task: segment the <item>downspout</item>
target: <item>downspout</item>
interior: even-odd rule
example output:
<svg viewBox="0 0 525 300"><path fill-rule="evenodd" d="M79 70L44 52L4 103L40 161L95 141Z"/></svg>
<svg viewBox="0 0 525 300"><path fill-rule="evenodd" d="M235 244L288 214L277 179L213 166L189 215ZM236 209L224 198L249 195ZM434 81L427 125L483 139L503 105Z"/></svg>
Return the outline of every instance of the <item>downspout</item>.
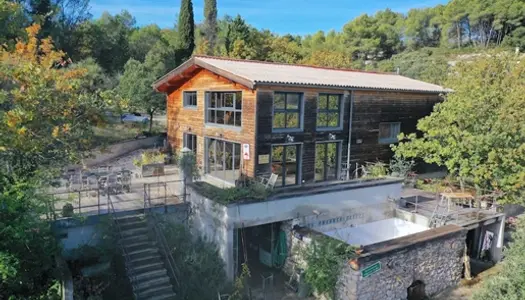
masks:
<svg viewBox="0 0 525 300"><path fill-rule="evenodd" d="M347 170L346 179L350 181L350 163L351 149L352 129L353 114L354 98L354 91L350 90L350 99L349 118L348 130L349 130L348 136L347 155Z"/></svg>

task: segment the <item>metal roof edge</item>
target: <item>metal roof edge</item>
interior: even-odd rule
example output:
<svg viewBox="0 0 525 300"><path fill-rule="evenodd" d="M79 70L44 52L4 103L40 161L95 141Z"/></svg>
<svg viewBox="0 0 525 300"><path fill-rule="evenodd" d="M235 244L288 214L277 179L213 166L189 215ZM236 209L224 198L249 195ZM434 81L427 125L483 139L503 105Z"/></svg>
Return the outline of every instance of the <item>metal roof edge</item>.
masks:
<svg viewBox="0 0 525 300"><path fill-rule="evenodd" d="M410 92L427 93L436 94L447 93L452 92L452 90L444 88L441 90L429 90L407 89L396 89L372 87L368 87L345 85L323 85L319 84L297 83L289 82L289 83L266 81L255 81L255 86L259 87L267 85L272 86L291 86L311 88L341 89L342 90L359 90L376 91L399 92Z"/></svg>

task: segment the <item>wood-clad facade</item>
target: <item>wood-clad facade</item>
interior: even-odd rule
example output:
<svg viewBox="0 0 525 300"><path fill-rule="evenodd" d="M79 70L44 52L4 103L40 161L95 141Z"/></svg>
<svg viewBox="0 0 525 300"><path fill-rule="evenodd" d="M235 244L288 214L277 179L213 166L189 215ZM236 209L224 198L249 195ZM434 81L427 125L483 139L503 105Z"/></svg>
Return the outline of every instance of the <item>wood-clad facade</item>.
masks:
<svg viewBox="0 0 525 300"><path fill-rule="evenodd" d="M184 133L196 136L196 155L198 163L206 173L210 172L210 140L221 140L249 146L249 159L244 160L242 156L242 173L251 177L279 173L284 178L288 175L297 182L283 180L282 185L298 184L333 179L333 170L328 158L324 160L319 155L325 155L330 147L331 151L337 150L337 164L335 172L340 173L341 165L346 162L350 152L350 164L387 160L391 157L390 143L386 139L380 140L380 128L387 126L404 133L415 132L417 120L430 114L435 103L442 99L437 93L331 89L304 87L260 85L253 89L202 68L193 68L166 90L167 98L168 140L176 152L184 146ZM235 126L210 123L207 117L207 103L212 92L233 92L242 94L242 121L240 126ZM338 106L340 119L335 126L329 128L318 126L319 115L326 112L319 106L321 94L326 100L327 94L340 101ZM300 99L299 104L294 97L293 107L287 115L280 110L275 102L278 97L282 98L289 94ZM298 128L275 128L275 118L279 113L283 114L285 119ZM185 106L184 92L196 92L196 105ZM277 152L285 160L280 167L275 156ZM236 147L234 156L242 155ZM295 171L286 173L291 167Z"/></svg>

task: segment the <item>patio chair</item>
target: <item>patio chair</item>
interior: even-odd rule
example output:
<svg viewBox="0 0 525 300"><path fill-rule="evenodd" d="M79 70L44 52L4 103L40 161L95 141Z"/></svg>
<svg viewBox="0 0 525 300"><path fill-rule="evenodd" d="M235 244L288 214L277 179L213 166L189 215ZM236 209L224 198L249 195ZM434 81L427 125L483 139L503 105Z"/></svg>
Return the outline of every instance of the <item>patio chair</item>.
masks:
<svg viewBox="0 0 525 300"><path fill-rule="evenodd" d="M262 177L261 179L261 183L267 188L269 189L273 189L277 181L279 175L272 173L269 178Z"/></svg>
<svg viewBox="0 0 525 300"><path fill-rule="evenodd" d="M68 186L68 190L71 191L80 191L82 188L82 178L80 174L74 174L76 175L72 175L69 177Z"/></svg>
<svg viewBox="0 0 525 300"><path fill-rule="evenodd" d="M132 175L131 171L127 170L123 170L118 173L118 177L121 187L122 190L128 192L128 194L131 190L131 179Z"/></svg>

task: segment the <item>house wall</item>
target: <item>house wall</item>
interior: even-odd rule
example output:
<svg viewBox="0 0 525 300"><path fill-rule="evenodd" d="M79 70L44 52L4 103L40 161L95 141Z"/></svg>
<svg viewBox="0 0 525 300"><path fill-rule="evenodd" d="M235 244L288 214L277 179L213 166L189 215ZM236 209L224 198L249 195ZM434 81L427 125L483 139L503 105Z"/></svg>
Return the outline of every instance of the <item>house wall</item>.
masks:
<svg viewBox="0 0 525 300"><path fill-rule="evenodd" d="M431 113L434 105L441 100L440 96L435 94L379 91L348 91L328 89L296 88L270 86L258 88L257 93L257 109L256 170L256 174L268 175L271 171L271 163L258 163L258 155L271 155L271 144L288 144L287 136L291 136L295 143L302 143L302 158L301 181L305 183L314 181L315 173L315 146L316 142L330 141L329 135L334 135L336 141L341 141L341 162L347 162L351 102L353 101L352 118L351 149L351 170L355 163L363 164L367 162L388 161L392 155L389 144L379 144L379 123L384 122L401 122L401 132L406 133L416 132L416 125L418 120ZM303 129L295 132L276 132L272 131L273 109L273 95L275 91L303 93L304 110ZM319 93L328 93L343 94L343 122L341 128L322 131L318 131L316 127L317 113L317 99Z"/></svg>
<svg viewBox="0 0 525 300"><path fill-rule="evenodd" d="M353 109L351 143L351 165L355 165L356 162L362 164L366 162L387 161L391 158L392 154L389 144L379 144L379 124L382 122L401 122L401 132L406 133L412 133L417 131L416 125L418 120L430 114L433 110L433 106L441 100L440 96L435 94L395 92L366 91L355 91L353 97L354 107Z"/></svg>
<svg viewBox="0 0 525 300"><path fill-rule="evenodd" d="M253 157L255 153L256 92L206 70L200 70L198 73L186 82L178 89L168 94L167 103L168 141L175 151L179 151L183 146L183 133L187 132L197 136L197 162L202 168L205 155L205 137L221 139L242 144L250 144L250 156ZM242 91L242 127L224 126L205 123L205 92L210 91ZM197 107L193 108L183 107L183 91L197 91ZM254 170L254 165L253 160L244 161L243 171L249 176L253 176Z"/></svg>
<svg viewBox="0 0 525 300"><path fill-rule="evenodd" d="M407 289L416 281L423 281L426 295L431 297L449 288L457 285L460 281L462 276L464 243L466 235L466 230L459 230L440 237L429 237L426 241L416 244L408 244L404 247L378 255L358 259L360 270L353 270L349 264L344 264L336 289L336 299L345 300L396 300L407 299ZM381 270L365 278L360 274L362 270L377 262L381 262Z"/></svg>

